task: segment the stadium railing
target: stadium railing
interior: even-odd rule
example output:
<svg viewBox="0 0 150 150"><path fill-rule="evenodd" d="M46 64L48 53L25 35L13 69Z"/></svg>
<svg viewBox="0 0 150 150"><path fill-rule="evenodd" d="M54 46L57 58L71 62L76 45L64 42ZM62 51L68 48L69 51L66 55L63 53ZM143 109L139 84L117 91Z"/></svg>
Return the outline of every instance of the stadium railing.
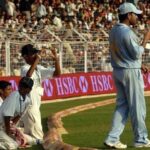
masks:
<svg viewBox="0 0 150 150"><path fill-rule="evenodd" d="M55 47L60 58L60 65L63 73L87 72L100 71L111 71L112 69L110 63L109 49L108 40L108 34L105 30L101 29L89 31L90 30L72 29L64 29L58 30L47 27L43 29L39 29L31 32L30 31L26 32L22 31L22 24L14 31L10 31L5 29L0 29L0 40L1 38L0 47L0 76L8 76L13 75L20 76L20 68L24 63L24 62L20 54L21 47L28 43L34 44L37 48L41 50L42 56L41 64L46 67L54 64L50 56L51 50L50 52L51 47ZM150 64L150 53L147 49L143 57L143 61Z"/></svg>

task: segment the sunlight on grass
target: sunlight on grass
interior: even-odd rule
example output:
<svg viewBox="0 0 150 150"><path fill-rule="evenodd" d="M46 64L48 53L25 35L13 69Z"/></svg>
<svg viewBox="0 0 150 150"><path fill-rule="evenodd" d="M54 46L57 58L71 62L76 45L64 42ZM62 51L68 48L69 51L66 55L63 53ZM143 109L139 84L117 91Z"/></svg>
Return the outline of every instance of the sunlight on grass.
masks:
<svg viewBox="0 0 150 150"><path fill-rule="evenodd" d="M116 104L111 104L113 105L102 106L104 107L99 107L94 109L81 112L77 113L67 117L63 118L64 127L66 128L69 133L70 134L63 135L63 138L64 142L77 146L84 147L92 147L97 148L104 149L103 142L104 141L109 130L110 129L112 117L115 105ZM130 121L128 121L128 122L122 136L121 137L121 141L122 141L127 144L129 148L127 149L136 149L132 147L133 143L133 134L132 129L130 123ZM150 131L150 110L149 105L150 107L150 102L148 99L150 99L150 97L147 97L147 114L146 122L148 130Z"/></svg>
<svg viewBox="0 0 150 150"><path fill-rule="evenodd" d="M65 127L69 133L70 134L63 135L63 139L66 143L82 147L92 147L96 148L105 149L103 145L103 142L110 128L111 124L112 117L115 105L111 104L106 106L100 107L93 109L77 113L64 118L63 117L63 122ZM59 111L69 108L84 104L97 102L100 101L113 98L111 97L106 97L90 98L74 100L63 102L56 103L42 104L41 109L42 120L43 128L44 132L47 132L47 118L51 115ZM135 149L131 146L133 145L132 140L133 138L131 126L129 122L128 122L124 132L122 136L121 137L121 141L129 145L129 149ZM147 120L146 121L149 132L150 130L150 110L149 105L150 107L150 101L148 101L149 98L150 100L150 97L147 97ZM40 145L36 145L31 148L25 149L23 150L43 150L42 146Z"/></svg>
<svg viewBox="0 0 150 150"><path fill-rule="evenodd" d="M51 115L52 115L57 112L65 109L81 105L91 103L100 101L113 98L115 96L105 96L107 97L103 97L99 98L100 97L94 98L86 98L82 99L78 98L77 100L73 100L62 102L51 103L47 104L43 104L41 105L41 109L42 123L44 132L46 133L48 129L47 126L47 118ZM42 145L36 145L34 146L30 147L32 148L22 149L23 150L42 150L44 149L40 146Z"/></svg>

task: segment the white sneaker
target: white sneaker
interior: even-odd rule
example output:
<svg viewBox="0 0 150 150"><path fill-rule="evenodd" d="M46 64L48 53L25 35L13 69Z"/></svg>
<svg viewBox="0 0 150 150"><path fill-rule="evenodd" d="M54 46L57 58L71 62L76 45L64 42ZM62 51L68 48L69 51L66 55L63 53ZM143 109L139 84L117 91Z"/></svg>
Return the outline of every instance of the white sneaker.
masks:
<svg viewBox="0 0 150 150"><path fill-rule="evenodd" d="M110 148L121 149L126 149L127 147L128 146L124 144L119 141L115 143L106 143L105 141L104 145Z"/></svg>
<svg viewBox="0 0 150 150"><path fill-rule="evenodd" d="M139 148L146 147L150 147L150 140L148 140L147 143L136 143L135 142L134 147Z"/></svg>

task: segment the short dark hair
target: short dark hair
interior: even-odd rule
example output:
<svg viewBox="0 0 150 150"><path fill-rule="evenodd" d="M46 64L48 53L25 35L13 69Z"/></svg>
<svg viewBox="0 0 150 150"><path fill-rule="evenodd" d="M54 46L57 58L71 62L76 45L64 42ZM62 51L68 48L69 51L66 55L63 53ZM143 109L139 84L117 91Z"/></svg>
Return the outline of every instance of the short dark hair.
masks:
<svg viewBox="0 0 150 150"><path fill-rule="evenodd" d="M0 89L3 90L9 86L11 86L11 83L7 81L3 80L0 80Z"/></svg>
<svg viewBox="0 0 150 150"><path fill-rule="evenodd" d="M120 22L122 22L127 18L128 14L129 13L125 14L119 14L118 17Z"/></svg>
<svg viewBox="0 0 150 150"><path fill-rule="evenodd" d="M21 54L22 56L27 55L31 55L39 52L39 50L35 48L32 44L27 44L23 46L21 50Z"/></svg>
<svg viewBox="0 0 150 150"><path fill-rule="evenodd" d="M29 77L22 77L19 82L19 87L29 88L32 89L34 83L32 79Z"/></svg>

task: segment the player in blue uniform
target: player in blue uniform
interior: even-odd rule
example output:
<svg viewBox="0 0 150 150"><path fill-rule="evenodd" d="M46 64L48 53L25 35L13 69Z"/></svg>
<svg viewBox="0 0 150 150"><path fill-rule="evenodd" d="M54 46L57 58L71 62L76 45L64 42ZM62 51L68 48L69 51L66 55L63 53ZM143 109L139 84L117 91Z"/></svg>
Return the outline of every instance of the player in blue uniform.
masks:
<svg viewBox="0 0 150 150"><path fill-rule="evenodd" d="M144 86L143 77L141 71L141 67L146 73L148 70L146 67L142 66L142 55L144 51L144 48L147 42L150 38L150 30L145 34L142 43L135 33L131 27L132 26L136 25L138 17L138 14L140 14L143 12L139 10L131 3L127 3L127 2L120 5L119 10L119 18L120 22L115 25L110 32L109 38L110 46L111 62L113 69L113 76L117 91L116 107L113 120L112 127L104 143L106 146L118 149L124 149L128 146L120 142L120 136L124 129L128 116L130 116L133 130L134 134L134 147L150 147L150 141L148 138L148 134L147 129L145 123L146 112L146 108L144 94Z"/></svg>

